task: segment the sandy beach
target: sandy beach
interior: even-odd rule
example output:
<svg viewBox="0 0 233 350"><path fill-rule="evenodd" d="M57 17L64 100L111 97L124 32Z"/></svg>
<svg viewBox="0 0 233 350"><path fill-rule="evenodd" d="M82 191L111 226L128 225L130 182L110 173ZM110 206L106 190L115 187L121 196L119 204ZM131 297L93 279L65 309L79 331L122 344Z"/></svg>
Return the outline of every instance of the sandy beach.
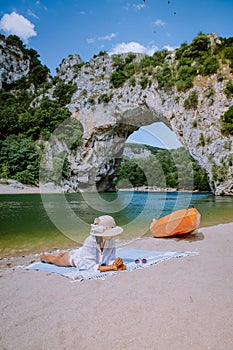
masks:
<svg viewBox="0 0 233 350"><path fill-rule="evenodd" d="M194 236L185 237L181 240L175 239L156 239L149 237L134 241L130 246L142 249L181 251L185 250L198 252L199 255L172 259L144 269L138 269L131 272L119 272L102 280L91 280L80 282L73 282L69 279L61 276L40 271L29 271L16 267L40 260L37 256L30 256L4 259L0 260L1 268L0 308L1 312L1 332L0 337L1 349L9 350L22 349L44 350L56 349L60 350L81 349L124 349L135 350L149 349L182 350L193 349L198 350L203 349L230 350L233 346L233 256L232 252L233 242L233 223L204 228L200 228Z"/></svg>
<svg viewBox="0 0 233 350"><path fill-rule="evenodd" d="M53 192L57 192L55 191L49 191L49 189L44 189L40 187L34 186L25 185L17 182L13 180L7 180L10 181L9 184L0 183L0 194L38 194L44 192L48 193Z"/></svg>

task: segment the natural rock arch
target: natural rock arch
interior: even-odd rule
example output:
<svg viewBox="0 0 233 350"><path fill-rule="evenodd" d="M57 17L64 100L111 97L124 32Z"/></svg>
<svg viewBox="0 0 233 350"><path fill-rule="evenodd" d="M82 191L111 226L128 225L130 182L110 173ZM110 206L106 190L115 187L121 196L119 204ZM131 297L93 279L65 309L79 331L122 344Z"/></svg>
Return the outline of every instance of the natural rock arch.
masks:
<svg viewBox="0 0 233 350"><path fill-rule="evenodd" d="M193 120L197 119L198 115L203 113L205 109L188 112L184 109L180 103L178 105L174 103L174 97L169 97L164 101L159 94L154 91L147 91L146 99L137 103L115 103L102 104L95 107L78 110L72 114L81 122L84 131L83 136L84 140L82 148L77 153L75 159L72 160L72 183L78 183L78 189L82 191L103 191L116 190L112 185L112 181L115 176L115 172L119 165L124 148L125 142L130 134L142 126L148 125L155 122L161 121L174 131L182 144L197 161L208 174L210 185L214 193L219 194L231 194L233 190L232 183L229 178L223 183L219 184L214 181L212 171L213 164L221 164L221 160L229 155L229 149L226 148L226 143L229 139L221 135L219 128L209 128L208 121L204 113L201 122L206 126L201 129L193 127ZM212 136L212 143L206 145L200 142L201 134L205 138ZM221 97L219 97L218 106L218 111L220 106ZM223 103L222 114L225 108ZM212 163L208 160L212 158Z"/></svg>
<svg viewBox="0 0 233 350"><path fill-rule="evenodd" d="M130 134L142 126L147 125L159 120L146 105L136 106L120 105L114 106L112 110L109 105L101 105L96 108L91 110L83 110L76 113L76 116L82 124L84 132L83 134L84 142L81 152L77 158L79 164L75 169L75 162L72 163L73 167L72 172L77 174L76 180L78 181L80 190L103 191L116 190L112 183L113 178L114 180L116 170L119 166L124 149L125 143Z"/></svg>
<svg viewBox="0 0 233 350"><path fill-rule="evenodd" d="M71 56L60 65L58 72L58 76L66 81L74 81L78 87L77 91L73 96L71 102L68 106L73 116L79 120L83 127L83 145L71 159L71 180L72 186L75 190L88 191L103 191L114 190L112 182L124 148L124 144L129 135L142 126L161 121L174 131L180 141L192 156L207 173L212 191L218 195L224 194L233 195L232 163L233 155L233 137L225 136L221 133L221 116L226 112L233 101L224 92L226 81L218 81L216 74L204 79L200 76L196 77L193 88L186 91L179 92L174 88L166 92L158 88L158 84L155 80L150 86L144 89L138 84L132 86L125 84L121 87L114 89L110 82L111 73L114 69L112 57L107 55L93 59L81 68L79 74L74 75L73 68L80 56ZM185 101L189 100L193 93L197 96L197 102L195 106L186 107ZM214 91L214 98L209 93L210 86ZM100 96L108 97L107 101L101 100Z"/></svg>

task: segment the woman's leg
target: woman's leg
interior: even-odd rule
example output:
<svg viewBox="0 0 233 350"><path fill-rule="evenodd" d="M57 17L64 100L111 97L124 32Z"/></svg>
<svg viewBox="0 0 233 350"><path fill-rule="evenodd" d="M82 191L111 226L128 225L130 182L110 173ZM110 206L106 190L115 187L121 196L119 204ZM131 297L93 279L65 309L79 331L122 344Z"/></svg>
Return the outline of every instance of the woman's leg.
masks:
<svg viewBox="0 0 233 350"><path fill-rule="evenodd" d="M40 259L48 263L57 265L58 266L68 267L73 265L70 264L70 259L69 252L64 252L66 253L60 253L57 255L45 255L44 253L40 253Z"/></svg>

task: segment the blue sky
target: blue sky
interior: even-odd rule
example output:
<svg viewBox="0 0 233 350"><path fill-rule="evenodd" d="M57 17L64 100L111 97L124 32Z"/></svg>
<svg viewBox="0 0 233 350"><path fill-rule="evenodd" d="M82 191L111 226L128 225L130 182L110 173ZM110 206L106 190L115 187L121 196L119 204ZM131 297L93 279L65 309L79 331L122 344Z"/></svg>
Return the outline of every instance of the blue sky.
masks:
<svg viewBox="0 0 233 350"><path fill-rule="evenodd" d="M23 40L27 48L33 48L39 53L41 62L49 68L52 75L56 74L56 69L63 59L70 54L79 54L85 62L89 60L96 54L103 50L109 53L119 53L132 51L150 54L164 48L172 49L178 47L185 42L189 43L199 32L208 33L213 32L222 37L229 37L233 35L233 27L232 23L233 13L233 0L195 0L191 1L185 0L108 0L43 0L39 1L23 0L17 0L7 1L1 0L0 13L0 32L5 35L16 34Z"/></svg>

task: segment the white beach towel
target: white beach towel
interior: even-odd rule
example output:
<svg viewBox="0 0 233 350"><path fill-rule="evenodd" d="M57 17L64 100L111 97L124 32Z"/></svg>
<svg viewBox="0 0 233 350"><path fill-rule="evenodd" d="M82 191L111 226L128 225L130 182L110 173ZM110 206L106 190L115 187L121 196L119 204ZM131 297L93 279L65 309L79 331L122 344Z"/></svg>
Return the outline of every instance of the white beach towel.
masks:
<svg viewBox="0 0 233 350"><path fill-rule="evenodd" d="M27 270L37 270L44 271L50 273L55 273L69 278L73 280L80 281L90 279L105 279L106 276L121 272L131 271L135 269L141 268L145 268L159 263L166 260L173 258L178 258L193 255L198 255L198 252L182 251L178 252L166 251L159 251L143 250L131 248L118 248L116 254L118 256L122 258L127 269L123 271L110 271L102 273L94 271L94 272L82 270L79 270L75 267L61 267L51 264L39 262L36 262L25 267L23 267ZM146 259L145 263L142 262L142 259Z"/></svg>

